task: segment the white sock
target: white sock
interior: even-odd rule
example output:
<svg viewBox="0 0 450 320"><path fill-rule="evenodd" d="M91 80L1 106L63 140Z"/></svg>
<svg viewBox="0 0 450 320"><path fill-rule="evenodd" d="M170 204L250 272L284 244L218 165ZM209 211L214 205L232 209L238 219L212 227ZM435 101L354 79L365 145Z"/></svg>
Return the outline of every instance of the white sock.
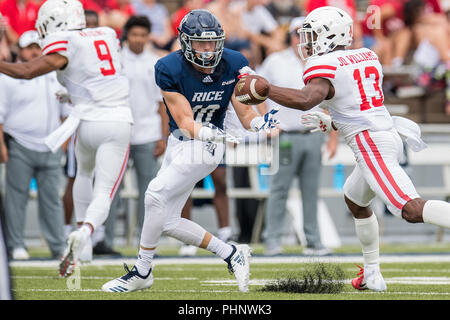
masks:
<svg viewBox="0 0 450 320"><path fill-rule="evenodd" d="M176 227L171 229L165 230L163 234L174 238L188 245L193 245L199 247L201 244L204 237L206 233L205 229L196 223L190 220L184 218L180 218Z"/></svg>
<svg viewBox="0 0 450 320"><path fill-rule="evenodd" d="M218 238L223 241L225 242L228 241L232 234L232 230L230 226L226 226L226 227L219 228L218 233Z"/></svg>
<svg viewBox="0 0 450 320"><path fill-rule="evenodd" d="M226 243L214 236L213 235L206 249L211 252L215 253L215 254L223 259L225 259L229 257L233 250L232 246Z"/></svg>
<svg viewBox="0 0 450 320"><path fill-rule="evenodd" d="M148 275L151 268L152 262L156 249L144 249L140 248L139 251L138 258L135 265L139 274L144 277Z"/></svg>
<svg viewBox="0 0 450 320"><path fill-rule="evenodd" d="M450 228L450 203L444 201L436 200L429 200L425 203L422 214L424 222L427 223L447 228Z"/></svg>
<svg viewBox="0 0 450 320"><path fill-rule="evenodd" d="M379 264L379 228L376 216L374 213L368 218L358 219L354 218L355 224L355 228L357 236L361 244L364 262L365 265L374 264Z"/></svg>

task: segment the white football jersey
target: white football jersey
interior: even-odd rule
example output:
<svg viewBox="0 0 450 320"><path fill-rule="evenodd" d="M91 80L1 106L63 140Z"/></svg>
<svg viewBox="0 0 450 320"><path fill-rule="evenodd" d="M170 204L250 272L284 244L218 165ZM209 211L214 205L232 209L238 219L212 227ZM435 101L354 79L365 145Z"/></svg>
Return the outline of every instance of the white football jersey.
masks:
<svg viewBox="0 0 450 320"><path fill-rule="evenodd" d="M132 122L131 112L129 106L129 83L127 78L123 75L120 51L120 44L114 30L108 27L100 27L58 32L47 35L41 44L44 56L56 52L68 58L68 64L63 70L57 70L58 81L67 88L73 105L87 105L94 106L97 112L91 112L90 117L95 119L83 119L90 120L114 120L111 116L126 121Z"/></svg>
<svg viewBox="0 0 450 320"><path fill-rule="evenodd" d="M374 52L366 48L351 50L340 50L319 56L311 57L306 63L303 78L305 85L310 80L317 77L329 79L335 90L334 97L319 104L323 109L328 109L335 125L344 137L348 138L364 130L378 131L391 129L393 125L392 119L383 102L384 98L382 90L383 71L377 56Z"/></svg>

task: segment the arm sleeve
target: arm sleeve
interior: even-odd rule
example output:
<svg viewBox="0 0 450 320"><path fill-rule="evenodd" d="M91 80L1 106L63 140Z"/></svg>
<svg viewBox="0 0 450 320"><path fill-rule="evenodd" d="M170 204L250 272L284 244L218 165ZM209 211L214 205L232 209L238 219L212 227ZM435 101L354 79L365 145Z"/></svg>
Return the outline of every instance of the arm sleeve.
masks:
<svg viewBox="0 0 450 320"><path fill-rule="evenodd" d="M158 61L155 66L155 79L156 83L162 90L172 92L179 92L179 88L178 85L174 79L173 75L169 72L168 68L162 63Z"/></svg>

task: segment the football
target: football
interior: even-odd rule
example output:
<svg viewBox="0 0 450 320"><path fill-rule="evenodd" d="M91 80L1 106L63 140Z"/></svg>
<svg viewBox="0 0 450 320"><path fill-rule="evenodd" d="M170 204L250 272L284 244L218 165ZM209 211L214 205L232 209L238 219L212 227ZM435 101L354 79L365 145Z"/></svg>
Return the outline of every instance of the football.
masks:
<svg viewBox="0 0 450 320"><path fill-rule="evenodd" d="M250 75L242 78L238 81L234 89L234 92L237 100L242 103L249 105L255 105L260 103L266 100L268 96L269 92L269 84L267 80L262 77L255 75Z"/></svg>

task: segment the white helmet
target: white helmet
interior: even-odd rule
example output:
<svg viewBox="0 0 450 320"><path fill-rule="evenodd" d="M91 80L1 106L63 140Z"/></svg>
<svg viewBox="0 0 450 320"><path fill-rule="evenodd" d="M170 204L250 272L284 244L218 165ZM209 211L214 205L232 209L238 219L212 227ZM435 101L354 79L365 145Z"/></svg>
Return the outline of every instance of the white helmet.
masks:
<svg viewBox="0 0 450 320"><path fill-rule="evenodd" d="M300 42L298 49L300 56L305 60L313 56L330 52L338 46L346 46L351 45L353 38L353 21L349 14L340 8L329 6L325 6L316 9L307 15L303 23L302 28L298 30L300 37Z"/></svg>
<svg viewBox="0 0 450 320"><path fill-rule="evenodd" d="M81 29L85 28L86 24L83 6L78 0L46 0L39 9L37 21L35 26L41 38L45 38L46 35L58 31Z"/></svg>

